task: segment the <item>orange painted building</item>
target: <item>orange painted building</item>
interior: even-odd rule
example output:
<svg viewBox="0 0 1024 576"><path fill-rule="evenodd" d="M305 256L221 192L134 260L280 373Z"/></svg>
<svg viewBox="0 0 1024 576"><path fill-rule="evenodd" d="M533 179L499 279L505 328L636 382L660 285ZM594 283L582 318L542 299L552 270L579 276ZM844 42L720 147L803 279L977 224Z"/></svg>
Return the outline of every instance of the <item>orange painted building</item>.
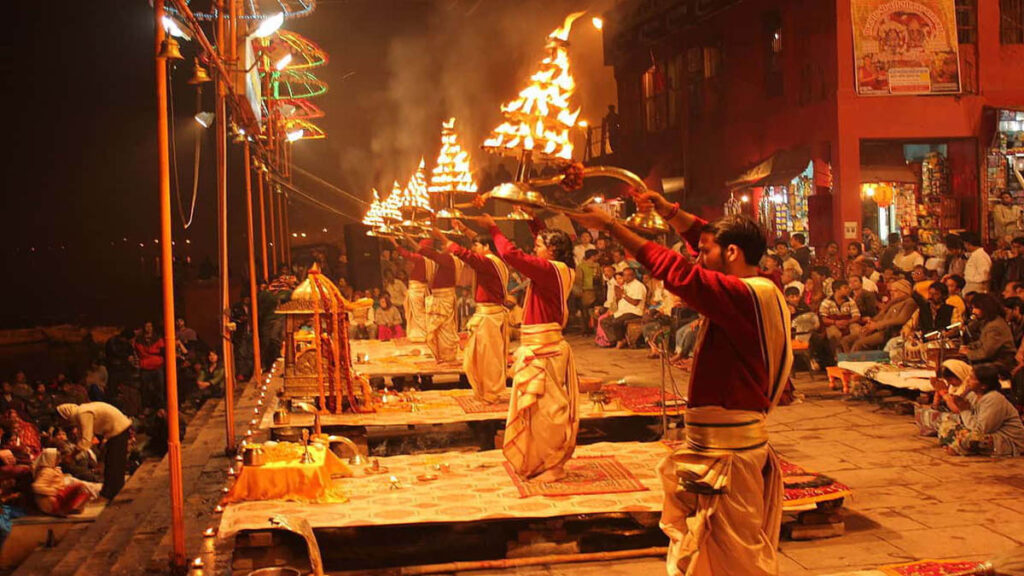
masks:
<svg viewBox="0 0 1024 576"><path fill-rule="evenodd" d="M763 197L779 198L801 184L807 192L804 223L798 224L791 203L783 210L794 219L778 231L781 236L805 228L814 245L861 238L862 224L881 232L900 228L896 218L878 210L873 188L862 186L878 179L895 190L904 185L917 190L919 200L936 170L942 170L948 199L940 228L987 229L987 156L995 140L1000 110L1024 110L1024 0L924 0L928 4L947 2L955 7L955 25L958 38L960 93L944 95L858 95L852 14L858 2L877 4L880 0L623 0L605 15L605 61L614 67L618 90L620 132L617 149L604 159L642 173L685 179L684 204L708 216L718 215L732 192L747 211L756 212Z"/></svg>

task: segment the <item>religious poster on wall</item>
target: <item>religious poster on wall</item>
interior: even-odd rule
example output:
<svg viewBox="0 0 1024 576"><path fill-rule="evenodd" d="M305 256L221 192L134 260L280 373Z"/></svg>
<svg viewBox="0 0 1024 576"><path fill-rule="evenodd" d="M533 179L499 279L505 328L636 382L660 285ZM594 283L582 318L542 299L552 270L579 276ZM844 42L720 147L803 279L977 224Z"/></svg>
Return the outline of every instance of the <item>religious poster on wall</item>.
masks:
<svg viewBox="0 0 1024 576"><path fill-rule="evenodd" d="M858 95L948 94L961 92L956 20L953 0L852 0L851 5L854 43L856 86Z"/></svg>

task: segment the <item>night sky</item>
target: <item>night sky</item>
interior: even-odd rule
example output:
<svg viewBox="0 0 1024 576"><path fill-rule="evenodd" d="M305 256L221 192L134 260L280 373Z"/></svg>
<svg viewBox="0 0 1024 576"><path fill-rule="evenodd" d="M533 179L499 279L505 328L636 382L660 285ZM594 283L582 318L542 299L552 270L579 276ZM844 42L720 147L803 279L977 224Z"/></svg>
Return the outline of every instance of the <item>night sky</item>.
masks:
<svg viewBox="0 0 1024 576"><path fill-rule="evenodd" d="M10 130L0 232L6 288L0 328L68 321L101 324L134 323L159 311L154 240L158 235L152 9L145 0L98 0L76 3L12 0L2 67ZM369 186L389 187L393 178L405 182L422 154L430 166L439 148L440 121L455 114L463 142L477 165L493 161L477 148L488 131L499 122L498 105L513 96L543 53L544 39L570 11L587 8L598 12L611 1L553 0L320 0L317 10L307 18L290 20L284 25L320 44L330 55L330 65L314 72L330 84L330 92L316 102L328 115L317 122L328 132L328 140L298 142L294 149L294 164L361 198L369 198ZM196 263L215 256L216 203L211 134L203 134L195 222L185 231L179 211L174 208L175 253ZM598 122L606 104L616 101L611 69L603 66L600 34L589 26L589 17L573 28L571 53L585 118ZM173 72L178 190L186 211L191 198L195 136L195 90L185 82L191 71L190 59ZM234 211L231 220L232 275L244 275L244 203L239 146L229 146L229 203ZM338 242L346 218L296 201L291 206L291 230L308 232L310 240ZM362 205L304 176L295 175L295 184L344 213L361 216ZM196 53L196 42L182 44L187 59ZM205 108L213 108L208 88Z"/></svg>

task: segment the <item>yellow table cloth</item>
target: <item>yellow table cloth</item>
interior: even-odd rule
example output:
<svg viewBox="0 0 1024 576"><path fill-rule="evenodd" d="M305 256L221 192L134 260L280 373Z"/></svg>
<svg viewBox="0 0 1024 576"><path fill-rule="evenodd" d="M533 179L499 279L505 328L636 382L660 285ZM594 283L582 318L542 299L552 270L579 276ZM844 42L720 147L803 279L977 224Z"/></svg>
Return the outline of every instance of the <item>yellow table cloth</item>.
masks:
<svg viewBox="0 0 1024 576"><path fill-rule="evenodd" d="M313 457L313 463L303 464L297 460L301 453L301 447L295 452L298 456L280 461L270 461L260 466L244 466L223 502L225 504L245 501L268 500L287 500L303 502L343 502L347 499L341 491L334 488L331 477L352 477L352 470L332 452L318 445L310 445L309 451Z"/></svg>

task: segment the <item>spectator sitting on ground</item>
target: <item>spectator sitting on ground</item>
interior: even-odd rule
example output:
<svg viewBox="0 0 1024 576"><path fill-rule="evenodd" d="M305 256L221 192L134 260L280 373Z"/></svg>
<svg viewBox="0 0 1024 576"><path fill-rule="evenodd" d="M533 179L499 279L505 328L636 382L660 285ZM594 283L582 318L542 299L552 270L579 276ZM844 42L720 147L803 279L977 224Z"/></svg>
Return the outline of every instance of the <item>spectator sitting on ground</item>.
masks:
<svg viewBox="0 0 1024 576"><path fill-rule="evenodd" d="M355 339L370 339L377 333L374 324L374 313L372 305L348 311L350 326L350 338ZM364 291L355 291L353 294L353 300L359 300L365 296Z"/></svg>
<svg viewBox="0 0 1024 576"><path fill-rule="evenodd" d="M659 302L652 305L645 315L645 322L642 333L645 341L650 348L649 358L656 358L660 356L660 350L663 345L667 346L666 342L670 334L675 309L683 306L681 299L669 291L664 290Z"/></svg>
<svg viewBox="0 0 1024 576"><path fill-rule="evenodd" d="M848 351L841 348L841 340L846 336L859 334L861 328L859 321L861 315L856 303L850 294L851 290L849 284L843 280L836 280L833 284L833 295L822 301L819 310L820 319L825 328L825 332L832 357L839 351Z"/></svg>
<svg viewBox="0 0 1024 576"><path fill-rule="evenodd" d="M959 403L959 418L946 420L940 423L938 432L940 445L945 446L948 452L953 455L1020 456L1024 450L1024 425L1018 412L1000 392L999 376L1001 369L997 366L989 364L975 365L973 378L968 381L966 403Z"/></svg>
<svg viewBox="0 0 1024 576"><path fill-rule="evenodd" d="M790 251L789 244L784 240L780 239L775 242L775 253L782 261L783 270L791 270L794 274L794 279L802 279L805 271L799 262Z"/></svg>
<svg viewBox="0 0 1024 576"><path fill-rule="evenodd" d="M817 258L815 265L817 267L826 267L829 271L829 277L836 279L843 279L846 277L844 264L840 259L838 244L833 241L829 241L826 245L824 254Z"/></svg>
<svg viewBox="0 0 1024 576"><path fill-rule="evenodd" d="M610 317L606 317L601 326L607 337L610 345L614 345L618 348L625 348L628 344L626 337L626 324L631 321L640 319L644 313L644 305L646 301L647 289L637 278L633 269L628 267L622 272L623 278L623 284L615 288L616 310Z"/></svg>
<svg viewBox="0 0 1024 576"><path fill-rule="evenodd" d="M844 266L846 276L848 277L853 273L852 268L855 263L859 263L865 259L861 243L855 241L849 243L847 247L847 253Z"/></svg>
<svg viewBox="0 0 1024 576"><path fill-rule="evenodd" d="M1011 329L1003 317L1002 307L993 295L987 294L976 294L972 303L972 321L969 326L969 332L977 338L961 348L961 354L966 355L973 364L986 363L996 364L1004 373L1009 374L1016 364L1015 358L1016 350Z"/></svg>
<svg viewBox="0 0 1024 576"><path fill-rule="evenodd" d="M942 365L941 376L931 383L935 391L930 405L923 405L919 404L915 406L915 420L918 425L920 434L926 436L933 436L937 434L940 423L944 420L951 418L955 419L962 406L970 405L962 398L966 393L966 385L973 377L973 370L970 365L961 360L951 359L944 361Z"/></svg>
<svg viewBox="0 0 1024 576"><path fill-rule="evenodd" d="M767 275L770 276L781 275L782 265L782 259L775 254L765 254L762 263L762 268Z"/></svg>
<svg viewBox="0 0 1024 576"><path fill-rule="evenodd" d="M1014 345L1018 346L1024 337L1024 300L1015 296L1004 300L1004 317L1011 329L1014 339Z"/></svg>
<svg viewBox="0 0 1024 576"><path fill-rule="evenodd" d="M612 280L606 283L606 298L603 306L597 309L596 314L597 314L595 334L595 343L600 347L608 347L614 345L614 341L610 339L604 328L606 321L613 316L617 309L618 301L617 292L624 283L624 276L622 272L613 272Z"/></svg>
<svg viewBox="0 0 1024 576"><path fill-rule="evenodd" d="M44 514L61 517L79 513L83 510L87 502L97 496L101 486L87 483L63 472L60 467L60 454L57 448L46 448L33 464L33 475L32 489L37 507Z"/></svg>
<svg viewBox="0 0 1024 576"><path fill-rule="evenodd" d="M944 242L946 249L946 256L943 268L944 274L949 275L963 275L966 264L966 259L964 255L964 247L963 242L958 235L949 234L945 237Z"/></svg>
<svg viewBox="0 0 1024 576"><path fill-rule="evenodd" d="M824 285L824 280L818 272L814 270L806 281L803 288L802 298L810 310L815 311L819 309L821 304L827 296Z"/></svg>
<svg viewBox="0 0 1024 576"><path fill-rule="evenodd" d="M796 339L805 342L809 341L812 333L816 332L820 327L820 321L817 313L811 311L807 305L802 299L799 290L795 287L788 287L784 289L784 296L790 311L792 328Z"/></svg>
<svg viewBox="0 0 1024 576"><path fill-rule="evenodd" d="M945 276L943 281L947 287L949 295L946 302L957 309L962 320L966 314L966 303L962 295L962 291L966 284L965 280L962 276L953 274Z"/></svg>
<svg viewBox="0 0 1024 576"><path fill-rule="evenodd" d="M871 320L864 325L858 336L850 335L843 338L842 344L844 348L852 351L871 350L879 350L891 338L897 334L902 327L910 318L917 306L911 295L912 290L909 282L905 280L897 280L889 287L890 293L890 299Z"/></svg>
<svg viewBox="0 0 1024 576"><path fill-rule="evenodd" d="M878 311L877 293L866 290L863 284L863 278L860 276L851 276L848 281L851 289L851 293L861 314L861 318L860 323L866 323L867 319L874 316Z"/></svg>
<svg viewBox="0 0 1024 576"><path fill-rule="evenodd" d="M1008 258L998 259L993 259L991 271L991 279L993 287L1000 288L1010 282L1016 282L1020 283L1024 282L1024 237L1015 237L1011 243L1011 250Z"/></svg>
<svg viewBox="0 0 1024 576"><path fill-rule="evenodd" d="M940 282L933 282L928 291L928 298L923 298L917 293L911 294L917 306L911 317L902 328L899 335L889 340L883 349L898 358L902 356L905 344L920 348L922 341L918 334L925 335L938 331L945 332L951 324L961 321L955 309L946 302L948 292L944 284Z"/></svg>
<svg viewBox="0 0 1024 576"><path fill-rule="evenodd" d="M378 332L378 339L382 341L388 341L395 338L404 338L405 336L402 319L397 307L392 305L389 293L384 292L379 299L379 307L375 313L375 320Z"/></svg>
<svg viewBox="0 0 1024 576"><path fill-rule="evenodd" d="M922 298L928 299L928 292L933 281L934 280L929 279L927 270L925 266L921 265L922 266L915 266L910 275L914 292Z"/></svg>
<svg viewBox="0 0 1024 576"><path fill-rule="evenodd" d="M797 290L798 294L803 295L805 286L798 278L798 273L792 268L783 268L781 273L780 282L783 289L793 288Z"/></svg>
<svg viewBox="0 0 1024 576"><path fill-rule="evenodd" d="M577 267L579 266L586 256L587 252L591 250L595 250L596 246L592 242L591 234L587 231L583 231L579 236L576 243L573 248L573 254Z"/></svg>
<svg viewBox="0 0 1024 576"><path fill-rule="evenodd" d="M215 397L221 395L223 391L225 376L224 366L215 350L212 349L208 351L206 361L202 363L197 380L197 393L196 404L200 404L208 398Z"/></svg>

